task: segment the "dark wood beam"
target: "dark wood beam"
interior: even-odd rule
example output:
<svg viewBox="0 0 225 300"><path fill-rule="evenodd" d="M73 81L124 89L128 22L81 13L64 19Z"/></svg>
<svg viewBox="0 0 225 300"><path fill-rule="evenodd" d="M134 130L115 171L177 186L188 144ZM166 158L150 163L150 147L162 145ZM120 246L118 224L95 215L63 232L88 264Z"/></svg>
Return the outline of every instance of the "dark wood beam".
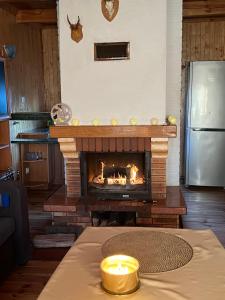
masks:
<svg viewBox="0 0 225 300"><path fill-rule="evenodd" d="M59 0L0 0L0 3L6 4L13 5L17 6L18 5L25 7L29 6L30 5L34 5L38 7L39 8L44 8L56 7L56 2Z"/></svg>
<svg viewBox="0 0 225 300"><path fill-rule="evenodd" d="M17 14L16 15L16 22L19 23L38 23L53 24L57 24L57 16L56 9L33 9L31 10L18 10Z"/></svg>
<svg viewBox="0 0 225 300"><path fill-rule="evenodd" d="M45 2L45 3L49 1L46 0L0 0L0 3L21 3L21 2L25 3L40 2L40 3ZM52 0L51 2L53 2Z"/></svg>
<svg viewBox="0 0 225 300"><path fill-rule="evenodd" d="M17 9L13 6L7 3L5 3L1 2L1 0L0 1L0 9L2 9L9 12L10 13L14 15L16 15L17 11Z"/></svg>
<svg viewBox="0 0 225 300"><path fill-rule="evenodd" d="M183 19L200 18L218 17L222 17L225 16L225 1L223 0L219 0L221 1L214 0L216 1L185 1L183 7Z"/></svg>

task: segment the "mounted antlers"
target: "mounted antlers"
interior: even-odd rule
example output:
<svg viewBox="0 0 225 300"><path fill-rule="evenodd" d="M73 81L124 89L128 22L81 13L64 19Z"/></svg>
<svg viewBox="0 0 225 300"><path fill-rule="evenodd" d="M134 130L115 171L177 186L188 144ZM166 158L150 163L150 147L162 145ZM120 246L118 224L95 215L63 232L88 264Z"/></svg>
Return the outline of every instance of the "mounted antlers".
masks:
<svg viewBox="0 0 225 300"><path fill-rule="evenodd" d="M70 26L71 32L71 36L72 40L73 40L78 43L79 42L81 41L83 37L83 33L82 28L83 27L80 23L80 18L78 15L78 20L76 24L72 24L69 19L68 14L67 16L67 20Z"/></svg>

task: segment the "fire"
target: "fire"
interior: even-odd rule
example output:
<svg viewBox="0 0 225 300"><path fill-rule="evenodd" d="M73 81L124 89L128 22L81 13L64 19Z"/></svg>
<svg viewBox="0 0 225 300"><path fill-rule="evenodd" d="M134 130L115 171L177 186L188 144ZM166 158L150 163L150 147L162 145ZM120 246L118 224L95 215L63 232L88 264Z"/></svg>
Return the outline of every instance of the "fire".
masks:
<svg viewBox="0 0 225 300"><path fill-rule="evenodd" d="M133 164L132 166L129 165L126 167L130 167L130 180L131 184L135 184L137 177L137 173L139 170L137 166Z"/></svg>
<svg viewBox="0 0 225 300"><path fill-rule="evenodd" d="M103 162L101 162L101 172L98 176L94 177L93 182L99 184L118 185L123 185L132 184L130 185L144 184L144 178L138 176L139 169L138 168L135 164L129 164L124 168L122 169L126 170L127 175L121 174L120 174L119 170L118 172L114 172L111 176L106 177L104 176L106 166L109 170L110 167L108 166ZM112 169L116 167L115 166L114 163L111 167Z"/></svg>
<svg viewBox="0 0 225 300"><path fill-rule="evenodd" d="M124 177L121 175L119 173L117 178L115 175L115 173L113 177L110 177L106 179L107 180L107 184L112 185L117 184L122 185L126 185L127 183L127 178L125 175Z"/></svg>

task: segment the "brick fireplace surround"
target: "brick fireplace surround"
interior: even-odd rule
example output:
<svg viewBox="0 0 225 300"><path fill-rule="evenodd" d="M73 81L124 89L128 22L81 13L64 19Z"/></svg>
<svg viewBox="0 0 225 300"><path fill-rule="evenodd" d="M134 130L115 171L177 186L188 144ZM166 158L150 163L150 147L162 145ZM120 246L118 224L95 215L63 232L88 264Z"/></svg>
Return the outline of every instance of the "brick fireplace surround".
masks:
<svg viewBox="0 0 225 300"><path fill-rule="evenodd" d="M180 227L179 216L186 213L185 203L178 187L166 187L166 161L168 154L168 138L172 138L176 137L176 126L158 125L142 125L138 126L54 126L50 128L50 136L58 139L65 161L65 173L66 177L65 188L58 191L44 205L44 210L53 212L56 218L60 216L69 222L85 225L91 225L91 213L97 211L131 211L136 212L136 224L139 225L173 227ZM80 198L81 192L80 155L81 151L88 152L141 152L150 151L151 155L151 183L152 202L148 203L132 200L90 200Z"/></svg>

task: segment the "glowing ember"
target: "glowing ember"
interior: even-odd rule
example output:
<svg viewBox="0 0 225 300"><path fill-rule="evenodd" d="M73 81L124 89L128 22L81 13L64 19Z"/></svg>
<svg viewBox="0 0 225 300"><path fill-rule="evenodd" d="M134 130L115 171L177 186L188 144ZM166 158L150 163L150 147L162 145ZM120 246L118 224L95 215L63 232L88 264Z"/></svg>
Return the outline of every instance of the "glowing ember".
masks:
<svg viewBox="0 0 225 300"><path fill-rule="evenodd" d="M107 178L106 181L107 179L107 184L112 185L116 184L125 185L127 184L127 177L125 176L123 177L122 175L118 174L118 178L117 176L116 178L114 173L114 177Z"/></svg>

